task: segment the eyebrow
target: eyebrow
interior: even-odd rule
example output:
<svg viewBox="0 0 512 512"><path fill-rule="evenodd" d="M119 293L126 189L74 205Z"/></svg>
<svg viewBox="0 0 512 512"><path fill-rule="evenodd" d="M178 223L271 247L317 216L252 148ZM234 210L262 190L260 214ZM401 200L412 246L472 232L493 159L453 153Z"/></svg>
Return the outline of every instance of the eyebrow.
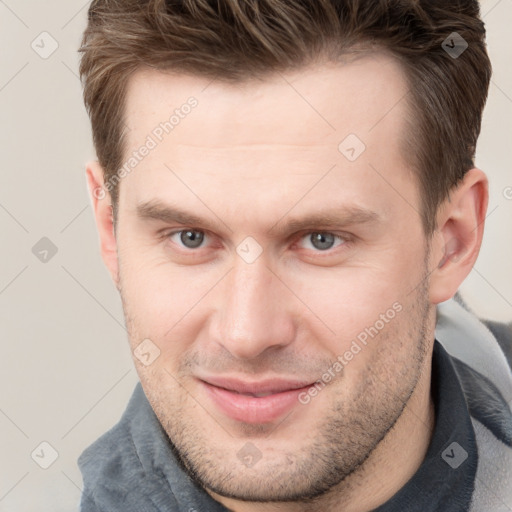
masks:
<svg viewBox="0 0 512 512"><path fill-rule="evenodd" d="M268 231L274 237L279 237L291 233L309 229L324 229L379 222L382 218L378 213L358 206L341 206L333 208L323 209L302 217L293 217L287 214L274 224ZM221 224L228 227L219 217L214 221L201 217L172 205L165 204L160 201L149 201L137 205L136 210L137 216L143 220L161 221L167 223L177 223L188 227L203 228L212 231L218 231Z"/></svg>
<svg viewBox="0 0 512 512"><path fill-rule="evenodd" d="M281 236L287 233L317 228L324 229L345 227L357 225L375 223L381 219L380 215L373 211L357 206L341 206L332 208L326 208L300 218L296 218L291 216L284 222L288 215L279 220L268 232L274 232L274 236Z"/></svg>

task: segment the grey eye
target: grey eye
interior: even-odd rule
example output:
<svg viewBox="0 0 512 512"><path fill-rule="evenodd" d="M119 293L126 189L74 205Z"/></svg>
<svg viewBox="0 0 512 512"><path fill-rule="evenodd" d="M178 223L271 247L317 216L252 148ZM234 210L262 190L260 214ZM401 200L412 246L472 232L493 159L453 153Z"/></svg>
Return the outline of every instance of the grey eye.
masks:
<svg viewBox="0 0 512 512"><path fill-rule="evenodd" d="M332 248L337 237L335 235L328 233L310 233L310 240L313 246L317 249L322 250L326 250Z"/></svg>
<svg viewBox="0 0 512 512"><path fill-rule="evenodd" d="M200 246L204 239L204 233L199 231L191 230L185 230L180 232L180 240L183 245L188 248L192 249L196 248Z"/></svg>

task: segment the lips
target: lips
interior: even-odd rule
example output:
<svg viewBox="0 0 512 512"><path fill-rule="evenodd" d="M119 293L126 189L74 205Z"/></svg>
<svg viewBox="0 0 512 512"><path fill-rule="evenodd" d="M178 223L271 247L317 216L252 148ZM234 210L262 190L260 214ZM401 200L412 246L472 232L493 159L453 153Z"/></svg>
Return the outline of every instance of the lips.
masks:
<svg viewBox="0 0 512 512"><path fill-rule="evenodd" d="M273 379L261 380L263 381L250 382L232 378L208 377L203 379L206 382L211 385L241 394L248 394L252 395L263 394L273 394L302 388L311 384L311 382L294 380Z"/></svg>
<svg viewBox="0 0 512 512"><path fill-rule="evenodd" d="M199 380L200 385L208 398L220 412L237 421L248 423L268 423L276 420L288 413L298 404L298 397L300 393L308 389L312 384L311 382L292 380L274 379L252 382L231 378L208 377Z"/></svg>

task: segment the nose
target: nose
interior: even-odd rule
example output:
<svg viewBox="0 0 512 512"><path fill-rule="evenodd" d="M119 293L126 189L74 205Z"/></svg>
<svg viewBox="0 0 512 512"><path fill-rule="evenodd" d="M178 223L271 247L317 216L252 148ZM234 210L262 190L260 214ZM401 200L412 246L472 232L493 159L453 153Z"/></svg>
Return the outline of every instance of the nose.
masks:
<svg viewBox="0 0 512 512"><path fill-rule="evenodd" d="M267 351L284 347L292 342L296 333L292 313L293 299L290 292L266 265L265 260L261 257L250 265L238 257L219 294L220 298L214 319L210 324L211 330L211 338L230 352L232 356L241 359L255 359Z"/></svg>

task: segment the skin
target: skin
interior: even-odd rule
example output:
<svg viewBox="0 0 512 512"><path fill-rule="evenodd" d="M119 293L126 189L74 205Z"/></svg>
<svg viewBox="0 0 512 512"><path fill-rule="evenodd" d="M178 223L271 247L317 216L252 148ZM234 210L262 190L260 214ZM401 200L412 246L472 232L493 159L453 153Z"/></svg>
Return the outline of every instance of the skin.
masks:
<svg viewBox="0 0 512 512"><path fill-rule="evenodd" d="M471 169L438 210L436 233L426 238L420 218L421 192L400 147L409 106L402 99L408 89L400 67L390 56L379 54L337 64L320 63L314 67L234 85L192 76L142 69L130 78L126 103L127 154L141 146L155 127L192 95L199 105L122 180L115 231L109 197L98 198L97 188L104 186L103 171L96 161L86 167L100 240L102 256L121 295L132 351L147 337L160 349L160 355L147 367L134 357L139 377L149 401L188 470L213 497L234 511L369 511L394 495L418 469L425 455L435 422L430 386L431 356L434 341L435 305L452 297L474 264L480 247L487 204L487 179L481 169ZM195 379L199 375L228 375L251 381L272 377L318 380L351 345L352 341L398 302L402 309L306 406L298 403L284 419L257 425L233 420L218 410ZM332 226L314 221L300 231L287 229L289 220L306 218L332 208L363 209L374 213L372 220L338 218ZM137 207L156 201L175 206L208 222L191 225L170 220L140 218ZM351 132L365 142L366 150L352 163L339 152L338 145ZM263 251L253 263L247 263L235 250L250 235ZM251 468L243 464L237 454L249 441L262 456ZM191 229L205 235L202 245L194 249L185 247L178 231ZM311 240L312 232L333 233L332 248L318 248Z"/></svg>

